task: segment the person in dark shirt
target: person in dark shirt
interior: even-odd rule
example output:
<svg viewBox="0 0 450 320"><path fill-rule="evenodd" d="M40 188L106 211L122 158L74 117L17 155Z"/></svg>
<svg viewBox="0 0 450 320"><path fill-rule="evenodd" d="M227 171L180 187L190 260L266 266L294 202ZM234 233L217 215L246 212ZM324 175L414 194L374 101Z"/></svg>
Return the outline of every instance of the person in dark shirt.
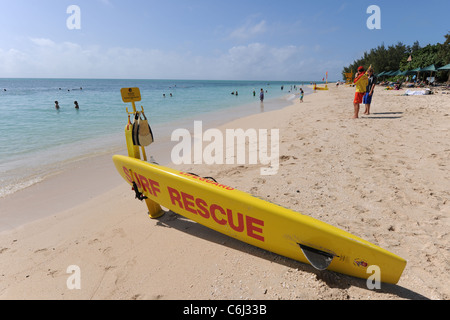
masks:
<svg viewBox="0 0 450 320"><path fill-rule="evenodd" d="M377 80L376 76L375 76L372 68L369 68L367 72L368 72L368 78L369 82L366 90L366 94L364 95L363 102L365 105L365 110L364 114L366 115L370 115L370 109L372 101L374 91L377 81Z"/></svg>

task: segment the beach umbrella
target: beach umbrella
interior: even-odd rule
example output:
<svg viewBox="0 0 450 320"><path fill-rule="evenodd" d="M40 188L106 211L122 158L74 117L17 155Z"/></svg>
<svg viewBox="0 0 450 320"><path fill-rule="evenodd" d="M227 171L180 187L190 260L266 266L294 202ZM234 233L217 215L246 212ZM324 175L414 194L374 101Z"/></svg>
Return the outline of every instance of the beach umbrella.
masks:
<svg viewBox="0 0 450 320"><path fill-rule="evenodd" d="M420 67L413 69L409 71L407 75L414 75L418 76L416 77L418 80L419 74L419 73L421 69Z"/></svg>
<svg viewBox="0 0 450 320"><path fill-rule="evenodd" d="M417 69L408 70L406 74L407 75L413 75L419 72L421 68L415 68Z"/></svg>
<svg viewBox="0 0 450 320"><path fill-rule="evenodd" d="M421 69L420 68L420 72L434 72L438 70L436 69L434 64L431 65L425 68Z"/></svg>
<svg viewBox="0 0 450 320"><path fill-rule="evenodd" d="M408 75L409 71L410 70L406 70L402 72L399 74L402 76L404 76Z"/></svg>
<svg viewBox="0 0 450 320"><path fill-rule="evenodd" d="M393 71L388 71L384 73L383 77L388 77L393 76L391 75L395 72Z"/></svg>
<svg viewBox="0 0 450 320"><path fill-rule="evenodd" d="M450 70L450 64L446 64L448 65L441 67L436 70L440 71L445 70Z"/></svg>
<svg viewBox="0 0 450 320"><path fill-rule="evenodd" d="M390 75L392 76L396 76L401 75L402 71L398 70L396 71L395 71Z"/></svg>
<svg viewBox="0 0 450 320"><path fill-rule="evenodd" d="M409 75L410 75L410 70L406 70L402 72L398 75L405 77Z"/></svg>
<svg viewBox="0 0 450 320"><path fill-rule="evenodd" d="M402 72L399 70L397 71L390 71L386 72L383 76L387 76L389 77L398 75L398 73Z"/></svg>
<svg viewBox="0 0 450 320"><path fill-rule="evenodd" d="M446 71L450 70L450 64L448 64L440 68L438 68L438 71ZM450 74L449 72L449 77L448 81L450 82Z"/></svg>
<svg viewBox="0 0 450 320"><path fill-rule="evenodd" d="M435 72L438 70L436 69L434 64L433 64L429 66L420 70L420 72L429 72L432 74L429 76L432 76L434 71Z"/></svg>

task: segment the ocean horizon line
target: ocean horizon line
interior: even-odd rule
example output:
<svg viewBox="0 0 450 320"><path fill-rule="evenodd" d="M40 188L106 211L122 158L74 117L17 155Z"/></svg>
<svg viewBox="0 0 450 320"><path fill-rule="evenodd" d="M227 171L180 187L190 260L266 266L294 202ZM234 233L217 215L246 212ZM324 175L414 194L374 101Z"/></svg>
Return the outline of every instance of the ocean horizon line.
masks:
<svg viewBox="0 0 450 320"><path fill-rule="evenodd" d="M0 80L54 80L124 80L128 81L132 80L147 81L212 81L235 82L287 82L291 83L298 82L305 82L326 83L326 81L320 80L266 80L261 80L249 79L251 80L241 79L238 80L234 79L185 79L181 78L177 79L168 79L146 78L105 78L73 77L12 77L0 77ZM337 82L334 80L329 80L328 83Z"/></svg>

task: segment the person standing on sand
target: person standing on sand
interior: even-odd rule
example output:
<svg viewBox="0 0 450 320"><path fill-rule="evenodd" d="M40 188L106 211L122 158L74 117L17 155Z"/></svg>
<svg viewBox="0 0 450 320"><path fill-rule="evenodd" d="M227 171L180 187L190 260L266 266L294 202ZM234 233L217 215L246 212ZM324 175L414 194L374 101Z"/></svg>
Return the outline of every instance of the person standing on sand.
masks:
<svg viewBox="0 0 450 320"><path fill-rule="evenodd" d="M354 83L356 86L356 90L355 97L353 105L354 105L354 114L353 119L355 119L359 118L359 115L360 105L363 101L363 98L366 92L366 89L368 85L368 78L364 71L365 71L364 67L360 66L358 69L358 72L354 81Z"/></svg>
<svg viewBox="0 0 450 320"><path fill-rule="evenodd" d="M301 87L300 92L300 102L303 103L304 92Z"/></svg>
<svg viewBox="0 0 450 320"><path fill-rule="evenodd" d="M377 81L377 79L372 68L370 67L367 72L368 72L368 85L366 89L366 94L364 95L363 102L365 105L365 110L364 114L366 115L370 115L370 108L374 91Z"/></svg>

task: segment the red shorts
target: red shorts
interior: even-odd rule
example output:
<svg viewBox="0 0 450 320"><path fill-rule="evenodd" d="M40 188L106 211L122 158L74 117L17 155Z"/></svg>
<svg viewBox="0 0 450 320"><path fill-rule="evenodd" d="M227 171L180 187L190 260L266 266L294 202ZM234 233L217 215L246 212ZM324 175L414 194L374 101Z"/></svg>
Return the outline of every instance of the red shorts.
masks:
<svg viewBox="0 0 450 320"><path fill-rule="evenodd" d="M366 93L362 93L356 92L355 95L354 103L356 104L360 104L363 102L363 98L365 94Z"/></svg>

